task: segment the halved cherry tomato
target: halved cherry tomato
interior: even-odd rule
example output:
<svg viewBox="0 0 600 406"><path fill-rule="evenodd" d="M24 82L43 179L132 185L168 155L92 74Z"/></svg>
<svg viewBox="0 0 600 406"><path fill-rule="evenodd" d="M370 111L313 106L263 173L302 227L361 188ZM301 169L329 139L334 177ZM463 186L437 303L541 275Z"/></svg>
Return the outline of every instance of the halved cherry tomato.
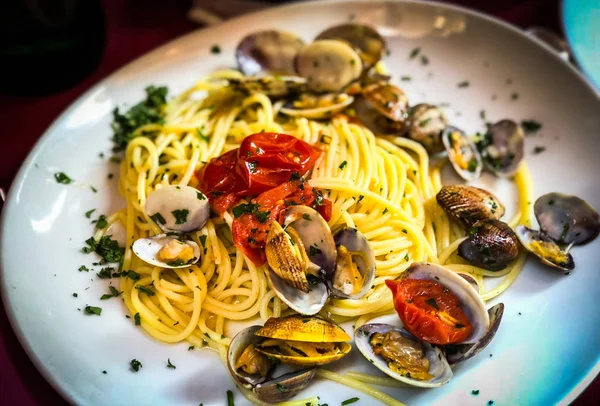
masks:
<svg viewBox="0 0 600 406"><path fill-rule="evenodd" d="M199 189L208 196L213 209L221 214L230 208L243 197L257 195L280 185L289 180L296 172L300 177L307 173L314 165L321 152L319 149L290 135L274 133L256 133L245 138L239 149L235 149L213 159L196 174L199 181Z"/></svg>
<svg viewBox="0 0 600 406"><path fill-rule="evenodd" d="M248 205L244 206L247 212L241 215L233 221L232 230L234 242L254 264L261 265L265 263L264 244L272 221L283 222L286 208L295 205L303 205L315 207L327 222L331 216L331 201L323 197L320 190L313 188L302 180L295 180L286 182L261 194Z"/></svg>
<svg viewBox="0 0 600 406"><path fill-rule="evenodd" d="M471 335L472 326L468 318L460 307L459 299L451 292L439 283L429 280L404 279L399 281L386 280L386 284L393 293L395 308L406 329L416 337L423 341L438 345L455 344L463 341Z"/></svg>

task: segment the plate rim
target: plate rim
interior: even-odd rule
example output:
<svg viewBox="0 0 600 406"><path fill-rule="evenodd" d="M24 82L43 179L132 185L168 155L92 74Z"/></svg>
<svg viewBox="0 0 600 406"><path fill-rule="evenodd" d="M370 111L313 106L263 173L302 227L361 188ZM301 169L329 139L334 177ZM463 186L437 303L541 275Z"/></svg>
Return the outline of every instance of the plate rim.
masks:
<svg viewBox="0 0 600 406"><path fill-rule="evenodd" d="M488 24L496 25L515 33L522 40L532 42L565 66L600 100L600 92L585 75L572 64L561 59L557 52L544 43L529 36L517 26L495 17L467 7L427 0L311 0L307 1L281 5L238 16L224 21L215 26L202 27L177 37L141 55L100 79L78 97L52 121L36 142L21 165L10 186L0 218L0 294L7 317L15 335L23 349L40 374L67 402L75 404L79 400L75 394L68 391L65 385L50 370L43 362L35 349L23 332L11 302L11 291L6 284L4 260L4 247L7 233L6 222L10 212L16 210L16 197L23 186L25 176L36 158L52 137L51 133L75 110L86 100L101 88L104 84L147 57L160 53L177 42L208 32L217 26L237 24L246 19L254 19L262 14L275 13L289 13L295 9L326 7L333 4L356 3L354 4L393 3L418 4L422 6L454 11L483 20ZM600 359L561 399L557 399L557 404L570 404L584 391L600 372Z"/></svg>

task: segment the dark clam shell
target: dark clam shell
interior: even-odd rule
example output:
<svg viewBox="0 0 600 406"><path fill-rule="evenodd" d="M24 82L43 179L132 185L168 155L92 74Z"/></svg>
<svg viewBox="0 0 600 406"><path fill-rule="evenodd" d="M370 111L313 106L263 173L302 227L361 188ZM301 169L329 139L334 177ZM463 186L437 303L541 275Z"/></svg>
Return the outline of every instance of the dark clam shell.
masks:
<svg viewBox="0 0 600 406"><path fill-rule="evenodd" d="M524 133L521 127L512 120L504 119L492 125L477 144L477 146L481 153L484 162L488 168L498 176L502 176L509 177L515 174L524 156Z"/></svg>
<svg viewBox="0 0 600 406"><path fill-rule="evenodd" d="M472 226L469 237L458 246L458 255L467 260L475 265L491 271L498 271L504 268L512 262L517 256L519 252L519 242L517 237L513 230L504 222L497 220L484 220L476 223Z"/></svg>
<svg viewBox="0 0 600 406"><path fill-rule="evenodd" d="M441 136L447 125L447 120L441 109L436 106L428 104L418 104L412 108L410 118L410 124L408 128L408 137L422 144L429 153L441 153L445 148Z"/></svg>
<svg viewBox="0 0 600 406"><path fill-rule="evenodd" d="M437 203L450 215L462 223L465 227L469 228L478 221L500 219L503 215L505 211L504 207L494 195L486 190L470 186L460 185L450 185L448 186L443 186L436 196Z"/></svg>
<svg viewBox="0 0 600 406"><path fill-rule="evenodd" d="M386 43L382 36L373 28L362 24L352 23L347 23L328 28L317 36L315 40L329 39L342 40L347 42L359 51L365 69L369 68L381 60L386 47Z"/></svg>
<svg viewBox="0 0 600 406"><path fill-rule="evenodd" d="M559 244L571 245L569 244L580 245L588 243L597 237L600 232L600 217L597 211L592 208L588 203L578 197L559 193L548 193L537 199L534 205L534 213L540 225L540 229L547 235Z"/></svg>
<svg viewBox="0 0 600 406"><path fill-rule="evenodd" d="M295 75L294 61L297 53L304 46L304 42L294 34L282 31L272 30L266 30L253 33L243 38L236 50L236 59L240 70L247 76L262 74Z"/></svg>

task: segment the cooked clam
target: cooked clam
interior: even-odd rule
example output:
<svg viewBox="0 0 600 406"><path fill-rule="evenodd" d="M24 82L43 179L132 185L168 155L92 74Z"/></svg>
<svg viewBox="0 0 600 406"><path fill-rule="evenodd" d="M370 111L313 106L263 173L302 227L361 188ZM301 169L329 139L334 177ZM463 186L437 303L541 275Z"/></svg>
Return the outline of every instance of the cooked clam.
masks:
<svg viewBox="0 0 600 406"><path fill-rule="evenodd" d="M448 154L448 157L457 174L467 181L473 181L480 177L483 165L481 156L478 151L475 145L465 133L455 127L449 126L442 132L442 141Z"/></svg>
<svg viewBox="0 0 600 406"><path fill-rule="evenodd" d="M504 311L504 303L500 303L488 309L488 312L490 323L487 333L476 343L472 344L457 344L445 346L445 355L447 360L450 365L455 365L461 362L463 362L473 357L483 350L493 339L499 327Z"/></svg>
<svg viewBox="0 0 600 406"><path fill-rule="evenodd" d="M311 119L330 119L333 115L342 111L354 101L354 98L346 93L318 95L305 93L300 95L299 97L283 106L280 110L281 113L290 116L304 117Z"/></svg>
<svg viewBox="0 0 600 406"><path fill-rule="evenodd" d="M355 344L363 356L384 373L401 382L414 386L426 388L436 387L446 384L453 375L451 368L439 348L425 342L420 341L404 328L380 323L373 323L361 326L355 332Z"/></svg>
<svg viewBox="0 0 600 406"><path fill-rule="evenodd" d="M302 78L294 76L269 76L265 77L245 77L237 79L233 78L227 79L231 88L251 94L256 93L263 93L272 97L282 97L290 95L298 94L306 90L306 80Z"/></svg>
<svg viewBox="0 0 600 406"><path fill-rule="evenodd" d="M332 282L332 291L334 295L343 298L358 299L364 296L370 290L375 274L375 257L366 237L355 228L346 227L337 232L333 238L337 247L337 257L336 268Z"/></svg>
<svg viewBox="0 0 600 406"><path fill-rule="evenodd" d="M471 333L461 344L476 343L484 337L487 332L490 323L488 313L483 301L476 290L463 278L459 275L439 265L425 262L418 262L413 264L403 273L403 278L422 280L430 280L438 283L450 291L458 299L461 309L467 317L471 324L472 328Z"/></svg>
<svg viewBox="0 0 600 406"><path fill-rule="evenodd" d="M597 237L600 232L600 217L597 211L583 200L575 196L567 195L559 193L548 193L537 199L534 205L534 212L542 231L548 236L558 243L566 245L582 245L591 241Z"/></svg>
<svg viewBox="0 0 600 406"><path fill-rule="evenodd" d="M363 97L370 102L373 107L381 114L393 122L405 125L408 115L408 99L405 93L399 88L391 84L384 82L379 82L365 87L362 92Z"/></svg>
<svg viewBox="0 0 600 406"><path fill-rule="evenodd" d="M571 271L575 266L572 256L566 249L562 249L555 241L543 232L537 231L524 226L517 226L515 231L518 238L522 245L531 253L540 259L544 264L567 271Z"/></svg>
<svg viewBox="0 0 600 406"><path fill-rule="evenodd" d="M251 76L263 74L278 75L295 75L294 61L297 53L304 46L304 42L294 34L288 32L273 30L266 30L253 33L243 38L237 47L235 54L239 69L247 76Z"/></svg>
<svg viewBox="0 0 600 406"><path fill-rule="evenodd" d="M519 252L519 246L518 239L513 230L505 223L499 220L484 220L476 223L472 226L469 232L469 237L458 246L458 255L477 266L484 268L490 271L498 271L504 268L516 259Z"/></svg>
<svg viewBox="0 0 600 406"><path fill-rule="evenodd" d="M412 108L410 116L410 124L408 128L407 136L413 140L422 144L429 153L435 154L444 151L444 144L441 137L443 132L446 128L447 120L442 110L436 106L428 104L418 104Z"/></svg>
<svg viewBox="0 0 600 406"><path fill-rule="evenodd" d="M358 79L363 69L362 62L358 53L346 42L335 40L317 40L301 49L297 54L295 64L296 70L300 76L306 78L308 87L311 91L318 92L336 92L340 91L354 80Z"/></svg>
<svg viewBox="0 0 600 406"><path fill-rule="evenodd" d="M315 40L333 39L345 41L358 50L365 69L367 69L371 67L381 60L386 47L385 39L373 28L365 25L354 23L346 23L329 28L318 35Z"/></svg>
<svg viewBox="0 0 600 406"><path fill-rule="evenodd" d="M181 239L181 237L176 235L159 234L148 238L141 238L135 241L132 246L133 251L139 258L152 265L165 268L181 268L188 267L198 261L201 255L201 251L198 245L194 241Z"/></svg>
<svg viewBox="0 0 600 406"><path fill-rule="evenodd" d="M149 194L146 200L145 209L148 216L163 230L169 232L178 232L182 233L194 231L201 229L206 223L209 217L210 209L208 200L204 194L197 189L187 186L168 185L154 191Z"/></svg>
<svg viewBox="0 0 600 406"><path fill-rule="evenodd" d="M451 185L447 186L443 186L436 196L437 203L450 215L462 223L467 229L479 220L488 220L499 219L504 215L505 209L498 199L491 193L485 190L476 187L461 185Z"/></svg>
<svg viewBox="0 0 600 406"><path fill-rule="evenodd" d="M512 120L504 119L492 125L477 143L477 147L481 153L484 162L487 167L498 176L513 176L517 171L524 156L524 133L521 127Z"/></svg>
<svg viewBox="0 0 600 406"><path fill-rule="evenodd" d="M227 365L230 374L235 381L244 387L253 391L261 401L272 403L281 402L291 398L304 389L310 382L316 373L314 368L296 370L274 378L277 367L274 362L255 348L263 339L255 334L262 326L253 326L240 331L232 340L229 347L227 357Z"/></svg>
<svg viewBox="0 0 600 406"><path fill-rule="evenodd" d="M348 342L350 338L344 330L334 323L319 317L306 317L298 315L293 315L288 317L276 318L270 318L260 330L256 331L254 335L265 338L256 345L256 349L268 357L279 361L283 363L302 366L311 366L324 365L338 360L350 352L351 346Z"/></svg>
<svg viewBox="0 0 600 406"><path fill-rule="evenodd" d="M273 222L267 237L265 252L270 271L266 273L274 290L280 299L298 313L308 315L313 315L320 311L329 297L326 281L331 279L335 268L337 253L334 241L328 225L318 212L306 206L291 206L285 215L282 228L278 223Z"/></svg>

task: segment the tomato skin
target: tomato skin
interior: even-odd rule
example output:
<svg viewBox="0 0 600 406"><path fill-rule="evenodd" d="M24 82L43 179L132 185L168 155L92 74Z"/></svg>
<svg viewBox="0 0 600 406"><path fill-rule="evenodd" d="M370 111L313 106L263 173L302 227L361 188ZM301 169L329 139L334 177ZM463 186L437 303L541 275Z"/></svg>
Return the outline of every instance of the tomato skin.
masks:
<svg viewBox="0 0 600 406"><path fill-rule="evenodd" d="M264 246L271 222L276 221L282 223L288 207L295 205L315 206L318 212L321 207L328 217L323 216L327 222L331 217L331 203L328 199L322 198L322 205L316 206L317 197L321 192L314 188L302 180L286 182L261 194L250 202L258 205L258 212L269 212L268 220L261 222L256 214L250 213L244 213L233 221L232 230L235 245L256 265L260 266L265 263L266 259L264 252Z"/></svg>
<svg viewBox="0 0 600 406"><path fill-rule="evenodd" d="M230 208L242 198L248 196L256 196L289 181L293 174L304 175L313 167L321 152L318 148L287 134L271 133L258 133L246 137L239 148L229 151L217 158L213 158L208 164L198 171L196 175L199 181L199 189L208 196L213 209L221 215Z"/></svg>
<svg viewBox="0 0 600 406"><path fill-rule="evenodd" d="M429 280L404 279L399 281L386 280L386 284L393 293L395 308L406 329L416 337L425 342L440 345L455 344L464 341L471 335L472 326L468 318L461 309L459 300L453 293L437 282Z"/></svg>

